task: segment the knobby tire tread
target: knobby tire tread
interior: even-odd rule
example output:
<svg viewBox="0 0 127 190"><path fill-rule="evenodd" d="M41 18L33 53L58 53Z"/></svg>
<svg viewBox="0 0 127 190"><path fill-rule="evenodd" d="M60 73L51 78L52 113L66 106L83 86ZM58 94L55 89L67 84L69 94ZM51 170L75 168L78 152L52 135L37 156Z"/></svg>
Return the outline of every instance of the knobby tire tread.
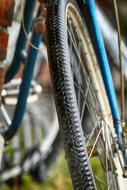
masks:
<svg viewBox="0 0 127 190"><path fill-rule="evenodd" d="M67 34L65 18L66 14L66 7L68 3L75 3L71 1L61 0L49 0L47 7L47 17L46 21L47 31L47 39L48 53L50 65L50 69L53 86L58 116L59 123L64 145L66 158L68 163L69 168L72 179L74 190L94 190L95 188L93 177L90 166L88 161L88 157L82 132L81 127L79 115L74 90L71 73L71 68L70 64L69 51L67 44Z"/></svg>

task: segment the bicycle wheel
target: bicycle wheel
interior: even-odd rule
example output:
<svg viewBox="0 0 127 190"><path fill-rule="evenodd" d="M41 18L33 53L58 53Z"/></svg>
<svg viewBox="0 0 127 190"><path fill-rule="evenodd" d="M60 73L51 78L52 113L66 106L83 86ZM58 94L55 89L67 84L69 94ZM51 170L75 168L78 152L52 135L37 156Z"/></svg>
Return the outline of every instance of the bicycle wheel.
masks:
<svg viewBox="0 0 127 190"><path fill-rule="evenodd" d="M48 52L50 64L50 68L58 116L60 126L63 139L66 157L68 164L74 188L75 190L94 189L117 189L117 177L115 171L114 160L111 145L113 144L112 137L115 133L113 127L111 113L105 90L97 60L89 35L84 18L83 18L76 2L71 0L57 0L53 1L49 0L47 8L47 32Z"/></svg>

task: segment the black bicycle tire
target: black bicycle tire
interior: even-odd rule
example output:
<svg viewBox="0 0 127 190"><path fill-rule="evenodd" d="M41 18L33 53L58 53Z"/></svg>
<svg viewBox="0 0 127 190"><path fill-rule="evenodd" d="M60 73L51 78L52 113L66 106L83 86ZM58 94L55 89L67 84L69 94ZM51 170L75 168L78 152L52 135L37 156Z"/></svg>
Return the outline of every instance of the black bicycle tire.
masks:
<svg viewBox="0 0 127 190"><path fill-rule="evenodd" d="M69 52L67 45L66 23L65 22L66 8L67 4L71 2L76 6L78 5L74 1L58 0L53 1L49 0L47 7L47 17L46 21L47 29L47 39L48 53L50 65L50 69L52 81L57 110L60 128L64 144L65 152L73 184L74 189L78 190L91 189L95 189L95 184L93 175L89 164L88 159L87 151L85 147L85 144L82 132L81 127L76 100L74 93L74 87L72 83L71 71L68 52Z"/></svg>

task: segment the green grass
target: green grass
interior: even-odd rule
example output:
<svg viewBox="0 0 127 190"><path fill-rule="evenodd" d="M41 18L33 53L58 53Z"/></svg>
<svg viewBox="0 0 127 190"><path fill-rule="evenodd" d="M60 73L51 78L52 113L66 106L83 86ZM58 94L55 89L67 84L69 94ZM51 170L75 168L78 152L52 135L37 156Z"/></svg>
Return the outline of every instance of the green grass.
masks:
<svg viewBox="0 0 127 190"><path fill-rule="evenodd" d="M104 183L104 171L102 167L102 165L99 158L97 156L93 157L90 159L91 166L94 174L94 175L98 177L95 179L97 187L97 190L102 190L100 189L107 190L107 188L105 184Z"/></svg>

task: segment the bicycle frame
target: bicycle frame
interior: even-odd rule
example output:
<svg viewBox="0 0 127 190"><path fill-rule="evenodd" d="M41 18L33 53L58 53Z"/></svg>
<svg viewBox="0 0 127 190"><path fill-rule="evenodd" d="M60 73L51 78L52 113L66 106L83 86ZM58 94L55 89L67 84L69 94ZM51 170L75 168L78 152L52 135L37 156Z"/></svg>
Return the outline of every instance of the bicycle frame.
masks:
<svg viewBox="0 0 127 190"><path fill-rule="evenodd" d="M97 17L95 1L93 0L87 0L82 2L83 6L80 4L80 6L85 17L86 11L88 13L90 21L90 26L87 27L90 28L90 32L92 37L93 40L94 38L94 45L101 71L103 78L103 79L107 94L111 109L113 118L115 131L117 135L119 144L120 146L122 143L122 138L121 140L122 135L122 131L121 120L120 112L118 107L116 95L114 87L111 73L107 56L101 32L99 26L98 20Z"/></svg>
<svg viewBox="0 0 127 190"><path fill-rule="evenodd" d="M14 114L11 124L8 130L1 130L1 132L5 139L8 140L12 138L15 134L17 131L19 127L21 122L24 115L27 99L32 78L37 55L37 50L32 47L30 47L26 61L25 66L26 64L22 82L20 89L20 94L19 92L18 100ZM22 52L25 48L27 40L22 27L21 28L17 44L13 62L8 71L6 76L5 83L10 81L19 69L21 62L21 54ZM34 9L35 1L36 0L32 0L32 1L31 5L29 1L26 1L25 9L24 14L25 19L24 23L26 31L28 34L30 32L32 24L32 14ZM34 31L33 35L32 36L31 43L35 45L37 47L39 47L39 45L42 40L42 36ZM38 17L40 14L40 10L38 10ZM30 11L27 10L31 7Z"/></svg>

